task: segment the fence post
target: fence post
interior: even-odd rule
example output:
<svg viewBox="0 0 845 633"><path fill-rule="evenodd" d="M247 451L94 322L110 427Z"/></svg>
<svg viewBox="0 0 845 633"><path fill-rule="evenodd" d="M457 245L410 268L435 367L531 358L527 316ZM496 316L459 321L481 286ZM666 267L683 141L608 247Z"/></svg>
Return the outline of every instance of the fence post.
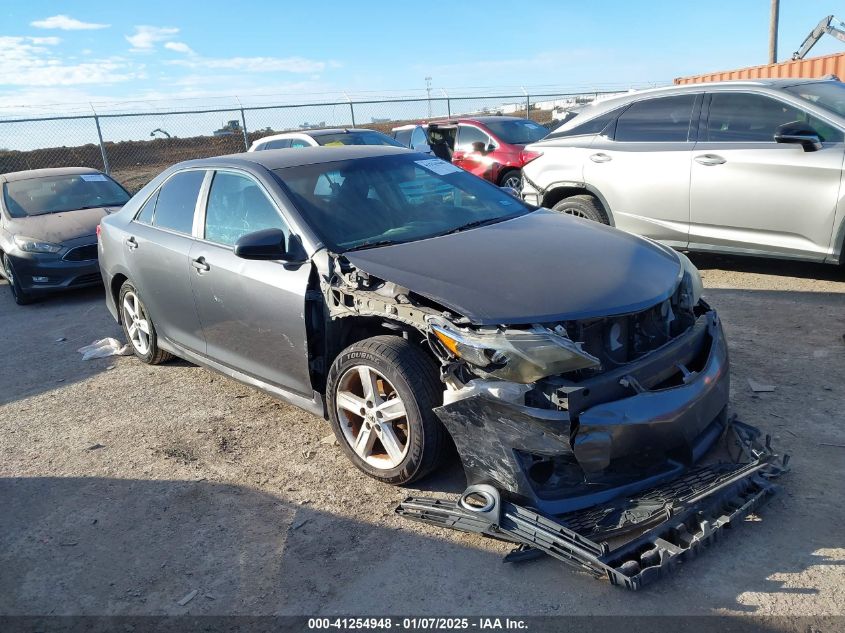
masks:
<svg viewBox="0 0 845 633"><path fill-rule="evenodd" d="M242 127L243 137L246 152L249 148L249 144L246 125L244 109L241 105L240 110Z"/></svg>
<svg viewBox="0 0 845 633"><path fill-rule="evenodd" d="M354 106L353 102L349 101L350 110L351 114L352 126L354 128L356 124L355 121Z"/></svg>
<svg viewBox="0 0 845 633"><path fill-rule="evenodd" d="M530 97L527 93L526 96L526 118L530 120Z"/></svg>
<svg viewBox="0 0 845 633"><path fill-rule="evenodd" d="M100 149L105 173L110 175L110 168L99 121L99 117L97 115L95 111L93 116L98 136L99 144Z"/></svg>

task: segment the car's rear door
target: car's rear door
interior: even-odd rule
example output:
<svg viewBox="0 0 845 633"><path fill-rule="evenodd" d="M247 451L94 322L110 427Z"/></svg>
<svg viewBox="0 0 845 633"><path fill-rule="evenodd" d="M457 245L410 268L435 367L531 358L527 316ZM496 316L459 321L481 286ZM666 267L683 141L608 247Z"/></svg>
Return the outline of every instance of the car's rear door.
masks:
<svg viewBox="0 0 845 633"><path fill-rule="evenodd" d="M690 202L691 206L690 247L698 249L732 250L742 252L792 256L823 260L829 252L833 223L839 197L844 152L843 132L798 107L774 96L747 91L712 91L705 102L705 118L702 122L702 139L696 144L692 162ZM780 125L795 121L806 123L818 131L824 142L819 151L805 151L801 145L776 143L773 136Z"/></svg>
<svg viewBox="0 0 845 633"><path fill-rule="evenodd" d="M205 353L205 342L191 288L191 268L189 262L189 253L194 242L193 227L199 195L206 172L202 169L191 169L175 173L150 197L130 224L122 247L127 249L126 259L131 278L155 325L158 335L198 353Z"/></svg>
<svg viewBox="0 0 845 633"><path fill-rule="evenodd" d="M633 103L591 143L584 166L584 181L601 195L618 228L655 239L678 248L686 247L688 238L690 166L702 93L691 93L650 97Z"/></svg>
<svg viewBox="0 0 845 633"><path fill-rule="evenodd" d="M312 395L309 373L305 318L305 298L311 263L293 264L276 261L245 260L234 255L233 246L241 236L263 229L278 228L290 235L288 224L265 187L254 175L239 171L221 169L214 173L201 214L198 238L190 255L192 286L203 328L209 358L265 382L308 397Z"/></svg>

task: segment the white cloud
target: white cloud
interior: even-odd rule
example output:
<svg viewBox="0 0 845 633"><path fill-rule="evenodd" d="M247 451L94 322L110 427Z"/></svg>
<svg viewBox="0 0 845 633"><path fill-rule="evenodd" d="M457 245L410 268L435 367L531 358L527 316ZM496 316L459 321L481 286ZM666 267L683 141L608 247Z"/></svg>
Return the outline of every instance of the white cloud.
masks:
<svg viewBox="0 0 845 633"><path fill-rule="evenodd" d="M191 55L195 55L195 52L186 44L182 42L167 42L164 44L164 48L177 52L186 54Z"/></svg>
<svg viewBox="0 0 845 633"><path fill-rule="evenodd" d="M57 42L43 42L59 38L43 38L8 36L0 36L0 85L29 86L67 86L83 84L105 84L121 82L135 77L123 60L116 58L97 59L77 64L69 64L44 45L56 44Z"/></svg>
<svg viewBox="0 0 845 633"><path fill-rule="evenodd" d="M73 30L92 30L110 28L110 24L93 23L85 22L60 14L41 20L37 20L30 23L30 25L37 28L48 29Z"/></svg>
<svg viewBox="0 0 845 633"><path fill-rule="evenodd" d="M25 38L34 44L39 45L53 46L57 45L61 42L61 38L52 36L47 37L31 37Z"/></svg>
<svg viewBox="0 0 845 633"><path fill-rule="evenodd" d="M179 29L172 27L160 27L141 25L135 27L135 34L125 36L125 38L132 46L132 52L148 52L154 49L156 43L169 40L179 33Z"/></svg>
<svg viewBox="0 0 845 633"><path fill-rule="evenodd" d="M173 60L168 63L193 69L199 69L230 70L255 73L260 72L316 73L321 72L328 67L336 67L340 65L335 62L327 62L297 57L278 58L274 57L243 57L221 58L207 58L198 56L190 59Z"/></svg>

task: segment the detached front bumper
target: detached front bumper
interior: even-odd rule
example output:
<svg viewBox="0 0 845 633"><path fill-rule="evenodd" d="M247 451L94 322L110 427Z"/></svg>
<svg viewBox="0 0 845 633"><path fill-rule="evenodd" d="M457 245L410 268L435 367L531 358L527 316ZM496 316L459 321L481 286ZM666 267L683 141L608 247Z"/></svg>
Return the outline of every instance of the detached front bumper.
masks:
<svg viewBox="0 0 845 633"><path fill-rule="evenodd" d="M702 459L727 427L727 408L729 392L729 365L727 347L718 317L712 309L701 315L690 329L667 344L635 362L576 383L561 382L556 388L569 406L564 410L531 407L483 394L470 396L434 409L454 439L470 484L490 484L502 491L506 498L550 514L561 514L603 503L622 495L631 495L677 478Z"/></svg>
<svg viewBox="0 0 845 633"><path fill-rule="evenodd" d="M721 438L726 460L691 469L677 479L634 496L620 496L605 504L560 516L551 516L504 499L495 487L484 484L470 486L457 501L409 497L396 508L397 514L413 520L467 532L473 532L518 545L506 558L506 562L520 562L545 554L599 578L604 577L613 584L636 590L672 572L679 563L693 556L719 538L729 528L737 525L778 489L770 480L785 472L789 458L778 459L767 440L761 445L759 430L738 422L731 422Z"/></svg>

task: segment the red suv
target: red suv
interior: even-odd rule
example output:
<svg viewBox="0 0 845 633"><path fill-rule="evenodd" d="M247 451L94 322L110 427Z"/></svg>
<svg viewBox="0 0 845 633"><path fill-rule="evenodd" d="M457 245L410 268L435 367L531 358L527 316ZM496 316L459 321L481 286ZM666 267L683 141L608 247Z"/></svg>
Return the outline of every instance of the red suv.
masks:
<svg viewBox="0 0 845 633"><path fill-rule="evenodd" d="M537 152L524 151L525 145L541 140L549 133L548 129L528 119L508 116L480 116L432 122L418 126L426 131L430 149L433 154L497 185L511 187L519 191L521 184L521 168L541 154ZM394 136L399 140L398 134L415 126L403 126L394 130Z"/></svg>

